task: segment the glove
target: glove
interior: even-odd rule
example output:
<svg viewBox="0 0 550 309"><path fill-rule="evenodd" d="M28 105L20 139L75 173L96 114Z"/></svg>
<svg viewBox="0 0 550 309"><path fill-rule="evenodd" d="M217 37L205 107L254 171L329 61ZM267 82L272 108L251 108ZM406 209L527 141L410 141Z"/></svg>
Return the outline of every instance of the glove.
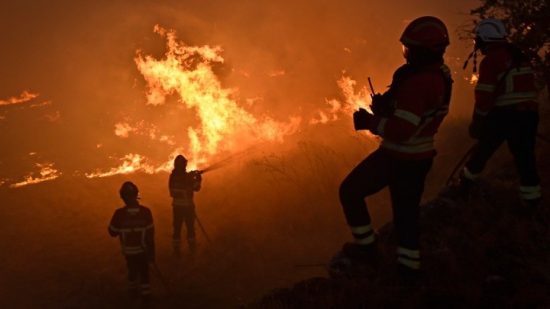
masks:
<svg viewBox="0 0 550 309"><path fill-rule="evenodd" d="M201 171L197 170L196 171L192 171L191 173L193 180L197 181L201 181L202 179L202 175Z"/></svg>
<svg viewBox="0 0 550 309"><path fill-rule="evenodd" d="M473 139L479 140L482 135L483 135L486 128L485 119L484 121L483 117L478 116L474 116L472 121L470 125L469 126L469 136Z"/></svg>
<svg viewBox="0 0 550 309"><path fill-rule="evenodd" d="M392 115L394 109L391 103L390 102L389 97L390 96L377 93L377 94L373 95L372 97L372 101L370 107L374 115L380 116L383 117L388 117Z"/></svg>
<svg viewBox="0 0 550 309"><path fill-rule="evenodd" d="M353 117L354 126L355 130L366 130L370 128L370 125L372 121L373 115L369 113L364 109L361 107L358 111L354 112Z"/></svg>

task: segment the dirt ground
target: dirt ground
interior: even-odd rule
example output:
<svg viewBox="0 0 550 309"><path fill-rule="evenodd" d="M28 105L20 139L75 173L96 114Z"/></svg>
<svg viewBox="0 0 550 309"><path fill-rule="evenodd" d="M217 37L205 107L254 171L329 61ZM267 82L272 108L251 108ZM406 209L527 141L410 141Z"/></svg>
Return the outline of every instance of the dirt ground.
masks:
<svg viewBox="0 0 550 309"><path fill-rule="evenodd" d="M141 203L151 208L156 225L157 264L168 285L168 291L153 271L152 280L155 307L228 308L248 304L271 290L308 278L327 275L323 267L302 267L298 265L325 263L350 238L337 198L338 185L349 170L375 147L375 143L358 135L349 136L332 145L323 144L323 132L317 132L318 136L306 132L277 152L257 151L252 157L238 160L228 167L204 175L203 188L196 196L197 213L212 242L208 242L198 227L199 249L193 258L186 250L179 259L173 255L171 247L171 208L167 188L167 174L148 175L138 174L91 180L79 177L64 177L54 181L17 189L1 188L2 222L0 228L0 308L100 308L131 307L135 304L126 293L125 266L117 240L109 237L107 226L113 211L122 204L117 191L123 181L130 179L140 187ZM428 178L425 199L432 197L440 189L452 166L466 150L465 143L448 143L447 140L460 140L464 132L456 129L448 124L439 141L439 155ZM382 192L367 201L376 227L380 227L391 219L388 192ZM501 160L508 160L504 153Z"/></svg>

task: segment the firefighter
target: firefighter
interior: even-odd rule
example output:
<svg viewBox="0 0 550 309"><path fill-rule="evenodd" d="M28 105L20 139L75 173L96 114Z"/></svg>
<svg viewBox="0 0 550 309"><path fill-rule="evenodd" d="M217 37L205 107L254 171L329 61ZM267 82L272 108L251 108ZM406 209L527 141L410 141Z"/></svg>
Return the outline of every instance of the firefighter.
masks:
<svg viewBox="0 0 550 309"><path fill-rule="evenodd" d="M353 114L355 130L368 130L382 138L379 148L357 165L343 181L339 190L340 201L354 240L344 245L340 254L347 260L377 263L376 237L366 205L365 198L378 192L385 187L389 187L393 211L393 221L398 236L397 259L397 268L402 278L416 280L420 266L419 235L419 204L423 193L425 178L432 165L433 158L436 154L434 147L434 136L448 111L450 101L452 82L449 69L444 63L443 56L449 41L447 29L443 22L436 17L426 16L415 19L407 26L399 40L403 45L403 55L407 62L395 71L389 90L382 94L373 95L371 108L372 114L361 108Z"/></svg>
<svg viewBox="0 0 550 309"><path fill-rule="evenodd" d="M124 202L125 206L116 210L112 218L108 228L109 234L113 237L119 237L123 254L126 259L128 271L128 280L130 293L135 294L140 293L144 300L148 300L151 293L149 274L149 263L154 263L155 257L154 232L153 218L150 210L146 207L139 204L138 199L138 189L136 185L129 181L122 184L119 192L120 196Z"/></svg>
<svg viewBox="0 0 550 309"><path fill-rule="evenodd" d="M488 161L505 140L513 156L520 178L519 194L522 199L529 208L534 208L539 202L541 198L541 189L536 166L535 145L539 118L538 114L537 91L534 72L529 60L520 49L507 41L507 35L505 27L501 21L496 19L485 19L480 22L475 30L475 52L479 49L484 56L480 64L479 76L475 90L475 103L472 121L469 127L469 133L472 138L477 140L475 147L460 176L460 191L462 197L467 197L469 190L479 176Z"/></svg>
<svg viewBox="0 0 550 309"><path fill-rule="evenodd" d="M193 198L194 192L198 192L201 187L202 177L200 171L195 171L187 172L187 160L183 155L178 155L174 161L174 168L169 178L169 189L170 195L173 199L172 205L173 209L173 244L174 252L179 255L182 223L185 222L187 233L187 240L189 248L193 251L196 247L195 228L194 224L196 216L195 211L195 206Z"/></svg>

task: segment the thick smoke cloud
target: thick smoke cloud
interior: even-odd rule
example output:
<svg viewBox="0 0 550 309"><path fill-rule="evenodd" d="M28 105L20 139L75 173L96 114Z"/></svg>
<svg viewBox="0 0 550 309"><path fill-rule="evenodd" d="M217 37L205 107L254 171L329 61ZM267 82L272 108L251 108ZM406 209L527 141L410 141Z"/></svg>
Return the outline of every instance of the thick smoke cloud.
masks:
<svg viewBox="0 0 550 309"><path fill-rule="evenodd" d="M454 30L467 19L464 14L475 2L453 1L379 2L349 0L345 1L171 1L18 1L2 3L0 11L1 35L0 65L3 69L1 80L0 98L14 97L29 88L54 104L56 110L11 110L9 117L2 113L0 140L3 146L0 161L3 177L16 177L30 171L36 163L36 156L28 156L32 152L37 152L44 162L54 162L60 170L83 171L114 164L127 153L144 149L146 154L161 161L170 152L166 145L152 144L150 139L122 139L113 133L118 123L146 121L155 124L157 129L174 138L176 143L183 143L178 137L193 120L194 112L188 109L182 117L181 105L169 104L159 107L146 106L145 83L134 62L137 50L160 57L164 52L164 41L152 32L155 24L177 31L179 38L190 45L219 45L224 49L225 64L216 66L216 72L226 88L238 89L239 101L252 113L268 115L276 119L285 119L290 115L298 115L308 120L321 108L328 108L327 99L338 98L342 95L336 83L343 72L363 85L371 75L379 92L390 82L392 71L403 62L398 39L407 22L420 15L436 15L445 20L452 34L452 44L448 53L448 61L456 71L455 97L451 117L467 115L470 109L471 90L463 79L465 75L458 67L459 59L467 53L467 43L459 42Z"/></svg>

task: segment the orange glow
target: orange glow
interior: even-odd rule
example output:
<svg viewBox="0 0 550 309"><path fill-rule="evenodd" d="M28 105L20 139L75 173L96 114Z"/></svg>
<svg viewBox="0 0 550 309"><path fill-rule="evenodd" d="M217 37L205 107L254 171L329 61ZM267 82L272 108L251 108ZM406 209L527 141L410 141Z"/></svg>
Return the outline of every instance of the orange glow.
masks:
<svg viewBox="0 0 550 309"><path fill-rule="evenodd" d="M472 74L469 80L470 84L476 84L479 78L480 77L476 74Z"/></svg>
<svg viewBox="0 0 550 309"><path fill-rule="evenodd" d="M337 82L338 85L344 97L344 101L342 102L336 99L325 100L329 107L330 108L318 110L316 117L310 120L310 124L324 124L329 122L338 120L341 115L351 116L353 112L362 107L371 113L370 104L372 100L369 92L366 86L364 86L356 90L357 82L344 74Z"/></svg>
<svg viewBox="0 0 550 309"><path fill-rule="evenodd" d="M273 71L269 73L268 74L269 77L278 77L286 75L286 71L284 70L276 70L278 71Z"/></svg>
<svg viewBox="0 0 550 309"><path fill-rule="evenodd" d="M345 98L346 105L344 105L347 112L351 115L352 112L359 109L359 108L363 108L370 112L371 112L370 107L371 99L370 94L366 86L362 86L356 91L356 87L357 83L356 81L347 76L343 75L337 82L343 93Z"/></svg>
<svg viewBox="0 0 550 309"><path fill-rule="evenodd" d="M140 171L151 174L155 172L155 168L151 165L147 163L145 158L138 154L128 154L121 160L123 161L119 167L112 168L108 171L104 172L99 171L92 173L87 173L84 175L88 178L100 178L107 177L120 174L127 174L135 172Z"/></svg>
<svg viewBox="0 0 550 309"><path fill-rule="evenodd" d="M44 164L37 163L36 166L40 169L39 176L35 177L31 174L25 177L23 181L16 183L10 185L11 188L16 188L39 183L55 179L62 175L62 173L53 167L55 165L52 163L42 163Z"/></svg>
<svg viewBox="0 0 550 309"><path fill-rule="evenodd" d="M18 96L10 97L10 98L2 100L0 100L0 106L7 105L21 104L32 100L39 96L39 94L28 92L30 91L24 91Z"/></svg>
<svg viewBox="0 0 550 309"><path fill-rule="evenodd" d="M135 61L138 68L147 83L147 104L154 105L160 105L165 103L165 98L170 95L176 95L180 102L197 114L200 123L197 127L188 126L187 131L189 142L187 154L195 165L204 165L213 157L221 152L232 153L244 149L260 141L282 141L284 136L291 134L296 131L301 121L300 117L290 117L287 123L277 121L267 116L256 117L240 106L235 89L225 89L211 67L215 63L223 63L222 48L218 46L188 46L177 40L175 31L164 29L157 25L153 30L167 40L167 50L163 59L156 59L149 55L144 55L138 50Z"/></svg>
<svg viewBox="0 0 550 309"><path fill-rule="evenodd" d="M134 127L133 129L129 124L124 122L125 123L120 122L122 123L116 123L115 126L115 135L122 138L128 138L130 132L134 131Z"/></svg>
<svg viewBox="0 0 550 309"><path fill-rule="evenodd" d="M156 126L151 124L147 124L143 121L139 121L139 122L133 125L127 122L120 122L115 124L115 129L114 131L115 135L121 138L128 138L131 133L137 135L141 136L145 136L152 140L159 141L165 143L169 145L175 145L174 137L166 135L160 133Z"/></svg>

